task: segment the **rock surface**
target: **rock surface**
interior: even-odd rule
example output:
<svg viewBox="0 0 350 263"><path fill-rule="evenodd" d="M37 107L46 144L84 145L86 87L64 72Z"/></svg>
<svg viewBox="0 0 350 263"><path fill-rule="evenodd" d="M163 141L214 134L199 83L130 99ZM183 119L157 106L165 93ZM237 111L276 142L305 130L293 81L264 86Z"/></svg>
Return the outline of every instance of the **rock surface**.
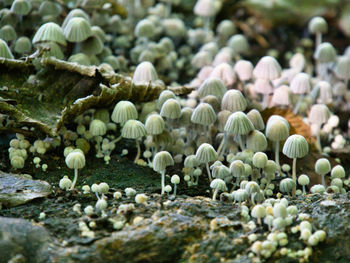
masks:
<svg viewBox="0 0 350 263"><path fill-rule="evenodd" d="M32 180L25 176L21 175L10 174L4 173L0 173L0 204L6 207L11 207L20 205L28 202L34 199L48 196L51 192L51 186L47 182L39 180Z"/></svg>
<svg viewBox="0 0 350 263"><path fill-rule="evenodd" d="M237 205L231 203L215 202L203 197L179 197L171 202L157 195L153 195L146 205L138 205L131 199L114 200L110 202L106 217L102 218L95 215L89 217L72 213L72 204L65 204L71 212L67 212L66 219L51 207L48 200L40 204L28 203L41 207L45 206L48 215L42 222L48 231L41 227L32 224L21 219L1 218L0 223L0 250L6 249L11 252L6 259L21 255L29 262L185 262L254 262L255 255L251 253L248 235L253 233L257 234L259 240L264 241L269 232L266 226L254 228L249 227L249 219L241 215L241 208ZM312 248L313 254L305 262L350 262L350 227L348 223L350 219L350 204L349 195L311 195L302 197L289 202L298 207L300 213L307 213L311 215L310 221L314 229L324 229L327 233L326 241ZM299 239L299 233L292 233L291 228L301 221L296 221L284 231L288 237L288 243L285 247L293 251L305 249L308 245ZM262 258L260 262L298 262L301 258L281 255L281 246L268 258ZM78 226L79 222L84 222L88 225L92 221L96 223L96 228L89 228L95 233L95 237L82 237ZM2 214L16 216L14 208L7 210L1 210ZM61 229L58 233L54 220L59 220ZM57 239L49 236L48 232L54 235ZM65 231L70 233L64 237Z"/></svg>
<svg viewBox="0 0 350 263"><path fill-rule="evenodd" d="M27 220L11 218L0 217L0 248L1 254L0 259L0 263L14 262L37 263L52 262L53 258L51 256L52 248L51 246L53 239L45 228L40 226L34 225L27 221Z"/></svg>

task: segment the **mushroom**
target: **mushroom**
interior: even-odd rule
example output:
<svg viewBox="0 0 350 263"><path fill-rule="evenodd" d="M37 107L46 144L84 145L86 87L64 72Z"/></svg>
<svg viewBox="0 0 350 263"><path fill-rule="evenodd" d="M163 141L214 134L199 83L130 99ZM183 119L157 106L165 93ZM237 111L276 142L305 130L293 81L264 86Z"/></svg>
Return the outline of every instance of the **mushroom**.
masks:
<svg viewBox="0 0 350 263"><path fill-rule="evenodd" d="M325 175L331 171L331 166L329 160L325 158L321 158L317 160L315 164L315 172L320 175L321 175L322 179L322 184L325 188Z"/></svg>
<svg viewBox="0 0 350 263"><path fill-rule="evenodd" d="M266 210L264 206L262 205L255 205L251 212L252 217L256 218L259 225L261 225L261 218L264 218L266 215Z"/></svg>
<svg viewBox="0 0 350 263"><path fill-rule="evenodd" d="M298 179L298 184L302 186L304 196L306 194L305 187L307 185L310 183L310 179L309 178L306 174L303 174L299 176Z"/></svg>
<svg viewBox="0 0 350 263"><path fill-rule="evenodd" d="M82 151L80 150L73 150L73 151L69 153L65 159L66 164L70 169L74 169L74 177L70 190L73 190L77 181L78 175L78 170L83 168L85 165L85 157Z"/></svg>
<svg viewBox="0 0 350 263"><path fill-rule="evenodd" d="M215 161L218 157L218 155L212 145L211 145L207 143L202 143L198 148L196 152L196 159L197 159L199 163L204 163L206 166L207 171L209 180L211 183L212 179L211 174L209 167L209 162Z"/></svg>
<svg viewBox="0 0 350 263"><path fill-rule="evenodd" d="M174 185L174 196L176 196L177 186L180 182L180 178L179 176L175 174L175 176L174 174L171 178L171 183L175 184Z"/></svg>
<svg viewBox="0 0 350 263"><path fill-rule="evenodd" d="M216 201L216 197L219 191L227 191L227 188L225 183L222 179L218 179L218 178L211 181L210 186L210 187L215 190L214 191L212 199L214 201Z"/></svg>
<svg viewBox="0 0 350 263"><path fill-rule="evenodd" d="M94 137L97 144L97 150L96 157L98 158L102 158L103 156L102 151L101 153L101 148L102 136L106 134L107 130L107 126L106 125L103 121L96 119L90 123L90 127L89 130L90 132Z"/></svg>
<svg viewBox="0 0 350 263"><path fill-rule="evenodd" d="M144 124L139 121L135 120L128 120L123 127L122 132L122 134L121 134L123 138L134 139L135 139L137 150L137 154L135 158L134 163L137 163L140 157L141 153L141 151L139 139L146 135L146 130L144 126Z"/></svg>
<svg viewBox="0 0 350 263"><path fill-rule="evenodd" d="M165 151L160 151L162 152L158 152L154 157L153 162L153 170L159 173L161 173L161 193L163 196L165 189L165 177L166 167L174 165L174 161L172 157L169 152Z"/></svg>
<svg viewBox="0 0 350 263"><path fill-rule="evenodd" d="M309 150L309 146L305 138L301 135L299 135L295 134L288 137L283 147L283 153L289 158L293 158L292 177L293 180L295 184L294 183L293 195L294 197L295 193L296 189L295 190L297 178L296 175L296 164L297 158L302 158L308 154Z"/></svg>
<svg viewBox="0 0 350 263"><path fill-rule="evenodd" d="M286 140L289 135L289 125L288 121L284 118L280 116L276 115L273 115L268 119L265 132L266 137L270 140L275 143L275 161L277 165L279 172L280 170L279 156L280 146L280 141Z"/></svg>
<svg viewBox="0 0 350 263"><path fill-rule="evenodd" d="M225 132L228 134L232 134L237 135L239 144L242 152L245 148L243 140L243 136L254 130L254 126L245 113L239 111L232 114L231 114L226 123L225 128Z"/></svg>

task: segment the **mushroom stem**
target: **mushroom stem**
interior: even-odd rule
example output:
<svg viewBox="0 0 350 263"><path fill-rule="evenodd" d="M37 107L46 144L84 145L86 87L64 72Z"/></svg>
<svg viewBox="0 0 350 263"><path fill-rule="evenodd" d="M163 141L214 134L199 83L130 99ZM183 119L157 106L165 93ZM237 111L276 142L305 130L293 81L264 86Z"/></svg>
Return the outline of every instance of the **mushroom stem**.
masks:
<svg viewBox="0 0 350 263"><path fill-rule="evenodd" d="M174 196L176 196L177 189L177 185L175 183L174 186L174 194L173 192Z"/></svg>
<svg viewBox="0 0 350 263"><path fill-rule="evenodd" d="M161 195L163 195L165 191L165 170L161 172Z"/></svg>
<svg viewBox="0 0 350 263"><path fill-rule="evenodd" d="M280 143L281 142L277 141L275 143L275 161L279 171L280 171L279 155L279 151Z"/></svg>
<svg viewBox="0 0 350 263"><path fill-rule="evenodd" d="M259 217L258 216L257 221L258 225L262 226L261 225L261 218Z"/></svg>
<svg viewBox="0 0 350 263"><path fill-rule="evenodd" d="M219 157L223 156L226 150L226 146L228 137L228 135L225 131L224 133L224 137L221 142L219 146L217 151L219 156Z"/></svg>
<svg viewBox="0 0 350 263"><path fill-rule="evenodd" d="M120 135L120 136L113 140L112 139L112 143L116 143L120 141L122 139L122 135Z"/></svg>
<svg viewBox="0 0 350 263"><path fill-rule="evenodd" d="M101 151L101 143L102 139L101 141L100 136L96 136L95 138L97 145L97 150L96 157L98 158L102 158L103 156L102 152Z"/></svg>
<svg viewBox="0 0 350 263"><path fill-rule="evenodd" d="M265 109L267 108L268 104L269 95L267 94L263 94L262 108Z"/></svg>
<svg viewBox="0 0 350 263"><path fill-rule="evenodd" d="M326 187L325 182L325 175L323 175L325 174L321 175L322 179L322 184L325 188Z"/></svg>
<svg viewBox="0 0 350 263"><path fill-rule="evenodd" d="M305 185L302 186L303 194L304 196L306 194Z"/></svg>
<svg viewBox="0 0 350 263"><path fill-rule="evenodd" d="M211 174L210 170L209 165L210 164L206 163L206 167L208 176L210 183L212 180Z"/></svg>
<svg viewBox="0 0 350 263"><path fill-rule="evenodd" d="M293 161L292 170L293 168L292 173L292 178L295 183L296 183L296 164L297 158L293 158Z"/></svg>
<svg viewBox="0 0 350 263"><path fill-rule="evenodd" d="M134 161L135 163L139 160L141 152L140 144L138 139L134 140L136 141L137 153L137 154Z"/></svg>
<svg viewBox="0 0 350 263"><path fill-rule="evenodd" d="M298 101L293 111L294 114L297 114L301 104L302 100L304 96L304 94L300 94L302 95L299 95Z"/></svg>
<svg viewBox="0 0 350 263"><path fill-rule="evenodd" d="M251 201L253 206L255 206L255 201L254 200L256 193L252 193L251 196Z"/></svg>
<svg viewBox="0 0 350 263"><path fill-rule="evenodd" d="M292 178L295 183L292 190L292 194L293 198L295 196L296 188L296 164L297 158L293 158L293 165L292 170L293 168L292 174Z"/></svg>
<svg viewBox="0 0 350 263"><path fill-rule="evenodd" d="M215 201L216 201L216 197L218 192L218 188L215 188L213 195L213 196L212 200Z"/></svg>
<svg viewBox="0 0 350 263"><path fill-rule="evenodd" d="M199 177L199 175L195 175L196 177L196 181L195 179L194 185L198 185Z"/></svg>
<svg viewBox="0 0 350 263"><path fill-rule="evenodd" d="M210 29L210 17L208 16L209 17L205 17L204 20L204 29L207 31L211 30Z"/></svg>
<svg viewBox="0 0 350 263"><path fill-rule="evenodd" d="M322 151L321 141L320 136L320 129L318 129L316 137L317 143L317 148L320 150L318 151Z"/></svg>
<svg viewBox="0 0 350 263"><path fill-rule="evenodd" d="M70 190L73 190L76 184L78 176L78 169L74 169L74 177Z"/></svg>
<svg viewBox="0 0 350 263"><path fill-rule="evenodd" d="M239 145L241 149L241 151L245 151L243 150L245 149L242 137L242 135L238 135L238 139Z"/></svg>
<svg viewBox="0 0 350 263"><path fill-rule="evenodd" d="M322 42L322 33L318 32L316 34L316 49Z"/></svg>

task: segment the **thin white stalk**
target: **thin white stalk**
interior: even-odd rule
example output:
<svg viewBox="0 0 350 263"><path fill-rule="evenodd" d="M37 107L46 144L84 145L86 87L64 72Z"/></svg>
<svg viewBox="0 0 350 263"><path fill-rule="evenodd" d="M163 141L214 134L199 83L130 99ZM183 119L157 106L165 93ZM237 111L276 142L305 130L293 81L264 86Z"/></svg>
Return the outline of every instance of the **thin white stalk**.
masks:
<svg viewBox="0 0 350 263"><path fill-rule="evenodd" d="M210 170L209 165L210 164L206 163L206 167L208 176L210 183L212 180L211 174Z"/></svg>
<svg viewBox="0 0 350 263"><path fill-rule="evenodd" d="M78 169L74 169L74 177L70 190L73 190L76 184L78 176Z"/></svg>
<svg viewBox="0 0 350 263"><path fill-rule="evenodd" d="M325 175L321 175L322 179L322 184L325 188L326 187L325 180Z"/></svg>
<svg viewBox="0 0 350 263"><path fill-rule="evenodd" d="M165 191L165 170L161 172L161 195L163 195Z"/></svg>
<svg viewBox="0 0 350 263"><path fill-rule="evenodd" d="M213 199L212 197L213 201L216 201L216 197L218 192L218 188L215 188L213 195Z"/></svg>
<svg viewBox="0 0 350 263"><path fill-rule="evenodd" d="M316 34L316 49L322 42L322 33L318 32Z"/></svg>
<svg viewBox="0 0 350 263"><path fill-rule="evenodd" d="M137 138L136 140L137 154L134 161L136 163L139 159L141 154L141 150L139 141Z"/></svg>
<svg viewBox="0 0 350 263"><path fill-rule="evenodd" d="M292 194L293 198L295 196L296 188L296 180L297 182L296 173L296 166L297 158L293 158L293 165L292 170L293 168L292 174L292 178L295 183L292 190Z"/></svg>
<svg viewBox="0 0 350 263"><path fill-rule="evenodd" d="M297 114L301 104L302 100L304 96L304 94L300 94L302 95L299 95L298 101L293 111L294 114Z"/></svg>
<svg viewBox="0 0 350 263"><path fill-rule="evenodd" d="M278 168L280 170L279 156L279 152L280 142L278 141L276 142L275 143L275 161Z"/></svg>
<svg viewBox="0 0 350 263"><path fill-rule="evenodd" d="M243 141L242 135L238 135L238 141L242 152L243 151L245 150L245 149Z"/></svg>
<svg viewBox="0 0 350 263"><path fill-rule="evenodd" d="M226 150L226 147L228 136L227 132L224 132L224 137L221 142L219 146L217 151L219 156L220 157L224 155Z"/></svg>

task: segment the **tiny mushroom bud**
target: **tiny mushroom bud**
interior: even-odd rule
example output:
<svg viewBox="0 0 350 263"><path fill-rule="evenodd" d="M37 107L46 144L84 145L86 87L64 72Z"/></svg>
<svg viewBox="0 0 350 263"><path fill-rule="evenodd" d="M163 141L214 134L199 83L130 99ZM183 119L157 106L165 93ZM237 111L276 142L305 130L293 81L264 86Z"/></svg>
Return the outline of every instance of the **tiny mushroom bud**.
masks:
<svg viewBox="0 0 350 263"><path fill-rule="evenodd" d="M210 187L215 190L214 191L212 199L215 201L216 201L216 197L219 191L227 191L227 188L225 182L221 179L215 179L210 183Z"/></svg>
<svg viewBox="0 0 350 263"><path fill-rule="evenodd" d="M135 197L135 202L138 204L144 204L146 203L148 199L147 195L143 194L137 194Z"/></svg>
<svg viewBox="0 0 350 263"><path fill-rule="evenodd" d="M298 179L298 184L302 186L303 190L303 194L305 195L306 194L305 187L307 185L310 183L310 179L309 178L306 174L303 174L299 176Z"/></svg>
<svg viewBox="0 0 350 263"><path fill-rule="evenodd" d="M297 158L302 158L308 154L309 150L309 146L306 140L303 136L295 134L288 137L283 147L283 152L287 157L292 158L293 158L293 167L292 178L295 183L295 188L296 186L296 179L297 181L296 172L296 162ZM294 196L296 189L294 188L293 192L293 196Z"/></svg>
<svg viewBox="0 0 350 263"><path fill-rule="evenodd" d="M81 150L74 150L68 154L65 160L66 164L70 169L74 169L74 178L73 182L71 186L71 190L73 190L77 181L78 175L78 169L80 169L84 167L85 165L85 157Z"/></svg>
<svg viewBox="0 0 350 263"><path fill-rule="evenodd" d="M252 217L257 218L258 224L261 225L261 218L264 218L266 215L266 210L264 206L262 205L258 205L254 206L254 207L251 212Z"/></svg>
<svg viewBox="0 0 350 263"><path fill-rule="evenodd" d="M209 166L209 162L215 161L218 157L218 155L212 145L211 145L207 143L204 143L200 145L196 152L196 159L197 159L199 163L204 163L206 166L207 171L209 180L211 182L212 180L210 171Z"/></svg>
<svg viewBox="0 0 350 263"><path fill-rule="evenodd" d="M325 158L321 158L317 160L315 164L315 172L320 175L321 175L322 179L322 184L325 188L325 175L331 171L331 166L329 160Z"/></svg>
<svg viewBox="0 0 350 263"><path fill-rule="evenodd" d="M65 190L69 190L72 185L72 181L67 177L69 176L65 176L60 180L59 185L60 188Z"/></svg>
<svg viewBox="0 0 350 263"><path fill-rule="evenodd" d="M167 194L169 197L169 193L172 191L172 187L170 185L166 185L164 188L164 190Z"/></svg>
<svg viewBox="0 0 350 263"><path fill-rule="evenodd" d="M166 167L174 165L174 161L172 157L169 152L165 151L161 151L156 154L153 159L153 170L159 173L161 173L161 193L163 196L165 189L165 177Z"/></svg>
<svg viewBox="0 0 350 263"><path fill-rule="evenodd" d="M180 177L178 175L174 174L171 178L171 183L175 184L174 185L174 196L176 196L177 184L181 183L180 182Z"/></svg>

